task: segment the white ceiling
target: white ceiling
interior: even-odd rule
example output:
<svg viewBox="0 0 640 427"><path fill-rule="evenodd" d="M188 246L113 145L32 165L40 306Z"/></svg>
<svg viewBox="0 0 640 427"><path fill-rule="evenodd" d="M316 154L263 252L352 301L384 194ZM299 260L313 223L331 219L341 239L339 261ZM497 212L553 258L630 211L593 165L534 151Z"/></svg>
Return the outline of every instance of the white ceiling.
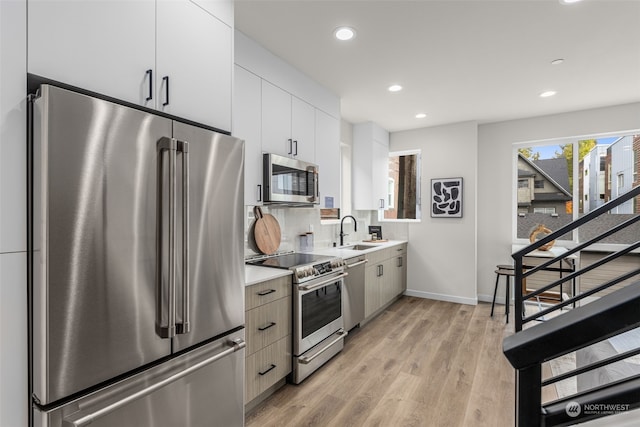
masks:
<svg viewBox="0 0 640 427"><path fill-rule="evenodd" d="M353 123L371 120L390 131L396 131L471 120L483 123L550 114L640 101L640 0L588 0L572 5L561 5L559 0L444 0L385 1L381 0L338 1L320 0L235 0L235 27L341 97L342 118ZM338 42L332 35L334 28L348 24L356 29L357 37L350 42ZM387 86L400 83L405 89L397 93L387 92ZM554 89L558 95L540 99L539 93ZM562 65L550 65L551 61L558 58L566 59ZM415 119L415 113L427 113L425 119Z"/></svg>

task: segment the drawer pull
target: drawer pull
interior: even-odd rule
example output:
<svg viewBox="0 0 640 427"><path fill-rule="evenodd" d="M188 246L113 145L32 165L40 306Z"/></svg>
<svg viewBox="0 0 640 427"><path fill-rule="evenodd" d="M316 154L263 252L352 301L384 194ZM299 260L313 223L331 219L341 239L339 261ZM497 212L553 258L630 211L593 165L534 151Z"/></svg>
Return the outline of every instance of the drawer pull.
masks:
<svg viewBox="0 0 640 427"><path fill-rule="evenodd" d="M262 296L268 295L269 294L274 293L277 291L274 289L267 289L269 290L262 291L257 293L257 295Z"/></svg>
<svg viewBox="0 0 640 427"><path fill-rule="evenodd" d="M275 364L271 364L269 368L266 370L262 372L258 372L259 375L263 376L265 375L272 370L276 368L276 366Z"/></svg>
<svg viewBox="0 0 640 427"><path fill-rule="evenodd" d="M263 331L268 329L276 325L276 322L270 322L267 326L259 327L258 329L259 331Z"/></svg>

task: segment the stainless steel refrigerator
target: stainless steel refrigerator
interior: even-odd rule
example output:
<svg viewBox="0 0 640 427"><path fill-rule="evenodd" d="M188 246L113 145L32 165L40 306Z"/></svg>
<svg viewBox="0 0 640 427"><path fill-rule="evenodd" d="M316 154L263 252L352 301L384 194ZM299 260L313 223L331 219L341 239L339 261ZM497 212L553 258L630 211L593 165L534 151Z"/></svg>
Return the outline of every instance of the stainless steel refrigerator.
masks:
<svg viewBox="0 0 640 427"><path fill-rule="evenodd" d="M31 367L32 417L34 426L243 426L244 327L243 198L244 144L241 140L175 119L49 85L42 85L32 102L32 250Z"/></svg>

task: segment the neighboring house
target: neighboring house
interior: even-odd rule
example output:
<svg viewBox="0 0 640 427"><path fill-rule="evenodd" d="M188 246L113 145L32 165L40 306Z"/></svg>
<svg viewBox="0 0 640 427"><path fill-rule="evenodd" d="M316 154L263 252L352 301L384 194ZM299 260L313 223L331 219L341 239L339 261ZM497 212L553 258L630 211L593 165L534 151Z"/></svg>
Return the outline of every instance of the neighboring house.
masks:
<svg viewBox="0 0 640 427"><path fill-rule="evenodd" d="M640 135L627 135L617 139L608 147L606 157L606 164L605 201L614 199L626 193L640 184L638 175L640 148ZM610 213L621 214L631 214L640 212L640 202L631 200L613 209Z"/></svg>
<svg viewBox="0 0 640 427"><path fill-rule="evenodd" d="M565 158L559 158L530 161L519 153L518 160L518 213L540 213L557 214L571 212L570 203L572 199L569 183L567 163Z"/></svg>
<svg viewBox="0 0 640 427"><path fill-rule="evenodd" d="M580 171L579 196L580 203L579 210L580 213L587 213L595 209L605 203L606 199L606 175L607 151L608 145L596 145L592 150L583 157L579 164Z"/></svg>

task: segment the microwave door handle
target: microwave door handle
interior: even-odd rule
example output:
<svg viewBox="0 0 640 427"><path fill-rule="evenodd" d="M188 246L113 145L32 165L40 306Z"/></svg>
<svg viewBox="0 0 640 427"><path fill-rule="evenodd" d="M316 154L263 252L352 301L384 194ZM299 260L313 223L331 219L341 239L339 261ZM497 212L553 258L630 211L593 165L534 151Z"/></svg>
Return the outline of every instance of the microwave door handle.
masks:
<svg viewBox="0 0 640 427"><path fill-rule="evenodd" d="M189 220L189 145L187 141L178 141L178 149L182 154L182 323L176 324L178 334L187 334L190 330L190 286L189 263L189 231L190 227Z"/></svg>
<svg viewBox="0 0 640 427"><path fill-rule="evenodd" d="M159 140L157 145L158 153L158 168L157 199L158 218L157 223L157 285L159 289L159 296L160 320L156 326L160 336L164 338L173 338L175 334L175 275L176 253L175 241L176 235L175 223L176 175L176 155L177 139L164 137ZM163 233L164 217L163 207L164 203L163 187L164 169L163 152L167 152L169 167L168 177L169 185L168 191L169 195L168 210L168 249L169 253L168 278L167 325L162 325L162 279L164 254L163 253L164 237Z"/></svg>
<svg viewBox="0 0 640 427"><path fill-rule="evenodd" d="M310 202L315 202L319 200L319 175L317 167L311 166L307 167L307 172L313 174L314 178L313 180L314 184L314 189L313 191L314 193L309 199Z"/></svg>

